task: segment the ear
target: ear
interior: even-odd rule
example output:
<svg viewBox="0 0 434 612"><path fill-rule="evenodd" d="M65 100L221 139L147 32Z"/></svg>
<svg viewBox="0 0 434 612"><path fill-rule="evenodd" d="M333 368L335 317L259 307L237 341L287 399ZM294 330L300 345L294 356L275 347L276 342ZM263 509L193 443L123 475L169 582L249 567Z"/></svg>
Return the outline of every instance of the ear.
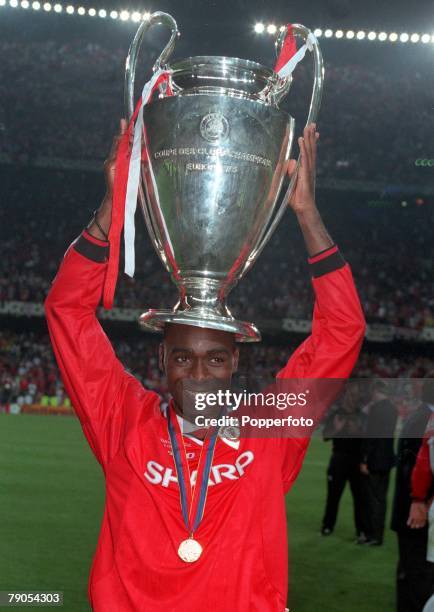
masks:
<svg viewBox="0 0 434 612"><path fill-rule="evenodd" d="M237 372L238 368L239 358L239 349L238 347L234 349L233 358L233 366L232 373L233 373Z"/></svg>
<svg viewBox="0 0 434 612"><path fill-rule="evenodd" d="M166 372L165 371L164 359L165 355L165 351L164 342L161 342L159 345L159 367L162 373Z"/></svg>

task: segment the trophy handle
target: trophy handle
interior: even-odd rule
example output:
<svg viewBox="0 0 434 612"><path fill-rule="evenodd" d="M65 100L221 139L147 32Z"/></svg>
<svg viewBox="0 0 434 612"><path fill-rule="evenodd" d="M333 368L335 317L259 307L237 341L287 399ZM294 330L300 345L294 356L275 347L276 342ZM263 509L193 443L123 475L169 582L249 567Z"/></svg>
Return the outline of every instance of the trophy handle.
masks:
<svg viewBox="0 0 434 612"><path fill-rule="evenodd" d="M163 12L154 12L149 19L141 23L130 46L126 61L124 85L124 106L126 115L129 121L134 113L135 102L134 97L135 75L138 57L145 33L155 25L166 25L171 31L171 35L169 40L154 65L152 70L155 72L164 66L173 51L176 41L180 34L177 27L177 23L171 15ZM158 237L150 216L145 195L141 181L139 182L138 197L144 215L145 221L151 241L157 253L166 266L166 261L164 250Z"/></svg>
<svg viewBox="0 0 434 612"><path fill-rule="evenodd" d="M301 37L307 45L308 42L312 44L310 49L313 53L314 67L314 78L313 87L309 110L306 125L316 121L320 106L322 94L324 78L324 71L323 60L321 50L317 40L311 30L300 24L293 24L293 33ZM285 212L296 183L300 163L301 155L299 154L295 170L291 178L290 183L278 210L268 226L265 226L258 240L258 244L249 257L243 269L242 275L251 267L256 260L271 237ZM288 93L290 83L292 79L292 74L284 79L284 85L279 85L274 94L279 100ZM279 53L284 40L286 32L281 32L276 41L276 52Z"/></svg>
<svg viewBox="0 0 434 612"><path fill-rule="evenodd" d="M151 14L149 19L141 23L130 46L126 61L124 88L124 103L126 115L129 121L134 111L134 95L135 75L138 56L143 40L145 34L149 29L155 25L166 25L171 31L170 39L153 66L153 73L165 65L175 46L176 40L179 36L179 33L176 22L170 14L159 11Z"/></svg>

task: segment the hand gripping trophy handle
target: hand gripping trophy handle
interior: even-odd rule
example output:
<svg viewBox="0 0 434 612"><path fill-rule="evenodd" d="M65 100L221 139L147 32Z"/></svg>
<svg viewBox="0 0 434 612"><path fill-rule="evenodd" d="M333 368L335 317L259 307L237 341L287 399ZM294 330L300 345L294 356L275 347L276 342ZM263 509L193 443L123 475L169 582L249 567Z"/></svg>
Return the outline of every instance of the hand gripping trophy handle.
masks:
<svg viewBox="0 0 434 612"><path fill-rule="evenodd" d="M300 36L313 54L314 64L314 80L309 110L306 125L316 121L321 103L324 77L324 70L322 54L316 38L310 30L301 24L293 24L292 26L294 35ZM265 227L261 238L257 246L248 259L243 270L243 274L249 270L258 257L276 229L286 210L289 200L293 193L296 184L298 172L300 164L301 155L299 154L297 161L295 170L291 177L290 183L279 207L269 225ZM280 101L288 92L289 86L292 79L292 75L284 79L285 82L280 87L275 85L275 100ZM286 34L286 29L279 33L275 43L276 49L276 55L278 56L283 44Z"/></svg>

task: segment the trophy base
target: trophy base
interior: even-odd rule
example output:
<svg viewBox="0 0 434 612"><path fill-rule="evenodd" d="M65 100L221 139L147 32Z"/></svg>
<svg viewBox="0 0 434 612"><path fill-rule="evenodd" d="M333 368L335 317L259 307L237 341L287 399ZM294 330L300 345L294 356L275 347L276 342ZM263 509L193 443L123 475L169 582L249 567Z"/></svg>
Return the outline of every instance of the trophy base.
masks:
<svg viewBox="0 0 434 612"><path fill-rule="evenodd" d="M197 313L182 311L162 310L151 309L141 315L139 319L139 324L144 330L154 332L161 332L166 323L189 325L197 327L214 329L236 334L236 342L257 342L261 340L261 335L259 331L253 323L240 321L230 317L224 317L220 315L210 315L208 312L206 316Z"/></svg>

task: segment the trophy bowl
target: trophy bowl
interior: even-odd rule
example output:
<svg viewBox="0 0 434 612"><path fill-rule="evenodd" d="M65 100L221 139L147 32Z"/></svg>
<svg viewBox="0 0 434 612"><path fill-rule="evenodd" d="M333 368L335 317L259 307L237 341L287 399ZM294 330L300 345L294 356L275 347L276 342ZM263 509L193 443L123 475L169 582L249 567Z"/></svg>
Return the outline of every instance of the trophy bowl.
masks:
<svg viewBox="0 0 434 612"><path fill-rule="evenodd" d="M291 80L283 80L272 70L250 60L220 56L198 56L176 61L171 64L173 91L174 95L221 95L256 100L266 103L272 103L272 97L277 101L289 88Z"/></svg>

